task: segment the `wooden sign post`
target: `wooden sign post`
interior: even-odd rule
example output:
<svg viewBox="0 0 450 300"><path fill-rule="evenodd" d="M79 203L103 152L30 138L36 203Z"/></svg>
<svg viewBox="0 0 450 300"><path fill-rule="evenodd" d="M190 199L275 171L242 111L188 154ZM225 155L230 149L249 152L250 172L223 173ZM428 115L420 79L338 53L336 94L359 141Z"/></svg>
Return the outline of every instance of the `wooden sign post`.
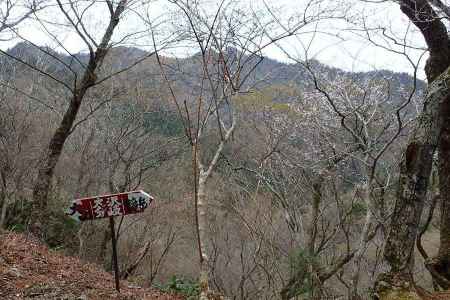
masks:
<svg viewBox="0 0 450 300"><path fill-rule="evenodd" d="M73 200L66 214L77 221L83 221L104 218L109 218L109 224L111 232L112 248L112 254L115 277L115 287L118 292L120 292L119 279L119 272L117 254L117 242L115 232L115 227L114 216L123 216L143 212L150 204L154 199L153 197L143 191L139 190L140 191L134 191L108 195L103 195L78 199Z"/></svg>
<svg viewBox="0 0 450 300"><path fill-rule="evenodd" d="M115 234L115 230L114 217L110 217L109 220L110 228L111 232L112 248L112 254L114 270L115 278L115 287L118 292L120 292L119 277L119 272L117 254L117 243Z"/></svg>

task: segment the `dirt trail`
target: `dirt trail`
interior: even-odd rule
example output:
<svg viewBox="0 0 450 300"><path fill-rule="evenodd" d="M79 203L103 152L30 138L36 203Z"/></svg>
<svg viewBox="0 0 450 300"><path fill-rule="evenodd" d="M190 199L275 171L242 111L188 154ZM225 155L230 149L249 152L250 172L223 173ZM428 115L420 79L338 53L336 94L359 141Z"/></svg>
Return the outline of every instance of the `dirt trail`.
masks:
<svg viewBox="0 0 450 300"><path fill-rule="evenodd" d="M65 256L55 251L49 250L46 246L26 239L25 235L3 231L0 235L0 299L32 299L36 300L51 299L81 300L120 299L170 300L182 300L183 298L179 296L164 294L156 290L141 288L125 281L121 281L121 294L114 292L114 281L112 275L102 270L96 265L83 263L77 258Z"/></svg>

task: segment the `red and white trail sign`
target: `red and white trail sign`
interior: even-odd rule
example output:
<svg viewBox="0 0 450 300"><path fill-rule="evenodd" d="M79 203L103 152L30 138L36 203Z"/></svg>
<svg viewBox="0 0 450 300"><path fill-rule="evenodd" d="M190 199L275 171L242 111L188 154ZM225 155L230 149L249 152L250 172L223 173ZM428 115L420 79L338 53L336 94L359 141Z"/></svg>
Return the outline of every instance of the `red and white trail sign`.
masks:
<svg viewBox="0 0 450 300"><path fill-rule="evenodd" d="M154 199L153 197L143 191L139 190L140 191L134 191L108 195L103 195L78 199L73 200L66 214L77 221L91 220L109 217L110 231L111 229L112 255L114 264L115 282L115 287L118 292L120 292L119 278L119 272L117 254L117 244L114 219L115 216L123 216L143 212L150 204Z"/></svg>
<svg viewBox="0 0 450 300"><path fill-rule="evenodd" d="M73 200L66 214L77 221L82 221L117 216L121 216L143 212L150 204L154 199L153 197L143 191L139 190L140 191L134 191L108 195L103 195L77 199Z"/></svg>

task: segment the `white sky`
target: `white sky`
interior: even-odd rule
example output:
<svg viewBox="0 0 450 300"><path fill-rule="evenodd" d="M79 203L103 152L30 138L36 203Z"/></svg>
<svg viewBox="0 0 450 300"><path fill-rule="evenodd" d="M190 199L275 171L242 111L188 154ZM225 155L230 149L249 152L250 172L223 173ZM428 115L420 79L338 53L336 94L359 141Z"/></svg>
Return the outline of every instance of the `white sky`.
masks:
<svg viewBox="0 0 450 300"><path fill-rule="evenodd" d="M375 4L362 3L356 0L323 0L311 0L316 3L321 2L321 5L312 6L311 13L321 9L331 9L335 6L339 9L349 8L345 16L359 25L353 25L340 19L326 20L303 28L298 36L289 38L265 49L264 54L272 58L286 62L290 61L283 52L280 47L292 55L303 59L305 55L304 47L309 47L308 57L317 59L324 63L351 71L362 71L378 69L387 69L395 71L411 73L413 69L405 55L397 54L376 46L369 42L364 31L349 30L359 28L363 16L368 27L384 27L389 35L394 35L398 38L405 39L411 45L418 47L424 46L421 35L400 11L397 4L393 3ZM29 21L18 28L18 32L24 38L32 41L37 44L45 44L56 48L55 38L61 42L65 48L72 52L86 51L86 46L69 25L64 27L66 21L58 8L54 6L39 13L39 18L45 22ZM166 36L173 24L179 21L180 16L174 18L176 7L166 0L151 1L148 5L143 5L143 1L137 1L121 22L114 39L119 40L124 36L132 32L139 32L148 27L139 16L149 16L153 25L162 36ZM299 0L241 0L239 6L245 11L265 11L268 4L275 17L285 24L293 17L305 11L306 0ZM97 41L104 30L108 14L105 3L99 1L90 8L84 16L87 29ZM136 36L133 40L128 39L128 45L133 44L145 49L151 44L150 36L147 32ZM379 30L371 36L375 42L399 52L403 52L405 48L387 43L388 38L383 38ZM213 13L217 7L217 0L200 0L201 7L206 14ZM189 46L170 50L170 55L185 56L197 51ZM424 51L405 49L410 58L415 64ZM0 48L5 49L15 44L18 40L10 41L0 41ZM426 57L423 56L419 74L419 78L424 78L423 65ZM266 11L263 18L267 20L271 17ZM304 32L319 31L324 33L310 34ZM280 32L280 28L273 27L274 32ZM2 33L1 38L6 39L6 34Z"/></svg>

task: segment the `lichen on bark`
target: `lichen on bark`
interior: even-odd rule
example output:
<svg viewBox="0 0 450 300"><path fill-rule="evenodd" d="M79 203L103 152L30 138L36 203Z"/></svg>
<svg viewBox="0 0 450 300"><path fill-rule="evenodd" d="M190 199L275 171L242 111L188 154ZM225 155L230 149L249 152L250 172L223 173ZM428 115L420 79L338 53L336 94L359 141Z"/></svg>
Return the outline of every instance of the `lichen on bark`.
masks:
<svg viewBox="0 0 450 300"><path fill-rule="evenodd" d="M400 286L410 298L414 294L411 284L414 279L410 276L414 258L413 252L428 186L428 182L431 171L433 156L438 144L443 124L443 109L450 101L450 67L429 85L422 112L401 163L398 188L395 206L385 248L384 257L390 267L390 271L379 278L375 285L375 295L392 295ZM374 299L390 299L388 298L378 298ZM381 287L385 292L380 291ZM407 292L411 292L410 296Z"/></svg>

